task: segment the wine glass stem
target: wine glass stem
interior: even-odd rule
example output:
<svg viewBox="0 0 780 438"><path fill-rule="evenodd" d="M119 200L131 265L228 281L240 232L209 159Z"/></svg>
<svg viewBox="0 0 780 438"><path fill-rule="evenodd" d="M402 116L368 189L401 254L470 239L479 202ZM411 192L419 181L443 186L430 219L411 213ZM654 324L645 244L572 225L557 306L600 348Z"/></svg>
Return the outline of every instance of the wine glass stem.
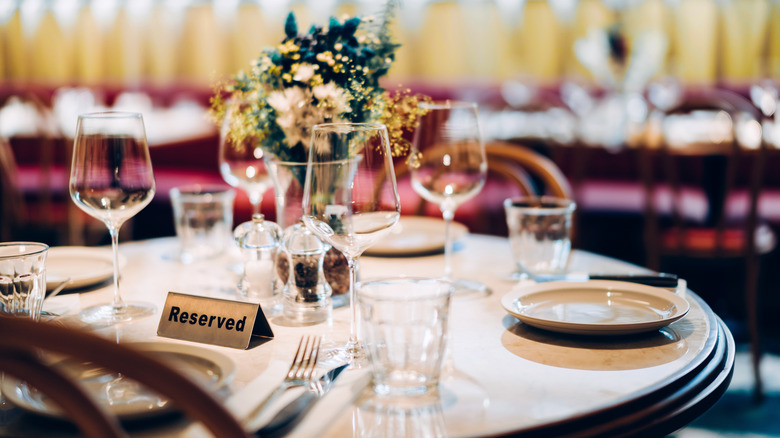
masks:
<svg viewBox="0 0 780 438"><path fill-rule="evenodd" d="M252 215L260 213L260 209L262 200L262 193L255 192L251 190L248 195L252 210Z"/></svg>
<svg viewBox="0 0 780 438"><path fill-rule="evenodd" d="M358 312L358 308L356 300L357 261L357 259L352 257L347 257L349 276L349 300L351 316L350 317L350 331L348 343L348 348L351 353L357 350L358 346L357 324Z"/></svg>
<svg viewBox="0 0 780 438"><path fill-rule="evenodd" d="M113 261L113 274L114 294L112 303L112 307L115 314L122 313L125 309L126 305L122 299L119 290L119 273L118 250L118 244L119 230L117 227L109 226L109 231L112 243Z"/></svg>
<svg viewBox="0 0 780 438"><path fill-rule="evenodd" d="M449 280L451 279L451 263L452 249L451 228L451 224L454 217L454 210L450 209L442 209L442 215L445 222L445 256L444 279Z"/></svg>

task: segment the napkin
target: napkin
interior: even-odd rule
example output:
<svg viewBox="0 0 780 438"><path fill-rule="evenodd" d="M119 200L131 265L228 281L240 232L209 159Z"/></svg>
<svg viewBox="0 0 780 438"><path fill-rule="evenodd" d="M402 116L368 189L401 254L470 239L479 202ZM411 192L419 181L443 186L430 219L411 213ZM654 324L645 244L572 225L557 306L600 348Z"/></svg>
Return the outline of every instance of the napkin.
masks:
<svg viewBox="0 0 780 438"><path fill-rule="evenodd" d="M332 388L320 401L316 403L302 420L287 436L292 437L312 437L319 436L329 427L330 423L339 418L342 413L350 410L358 396L371 381L370 367L365 368L354 370L349 368L343 372ZM250 412L282 382L288 370L290 365L284 361L277 361L269 365L268 369L233 395L228 398L225 404L226 408L236 416L239 420L243 420ZM292 389L270 406L268 410L262 415L265 422L299 393ZM189 426L182 436L191 437L204 437L211 436L201 424ZM315 375L318 377L326 371L318 368Z"/></svg>

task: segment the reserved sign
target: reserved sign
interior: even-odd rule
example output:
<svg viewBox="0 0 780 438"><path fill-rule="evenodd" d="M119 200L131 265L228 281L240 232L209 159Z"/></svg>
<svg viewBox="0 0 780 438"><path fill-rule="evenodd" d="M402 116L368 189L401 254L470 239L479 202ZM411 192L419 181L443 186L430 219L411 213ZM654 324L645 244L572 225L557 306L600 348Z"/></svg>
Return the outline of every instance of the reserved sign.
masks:
<svg viewBox="0 0 780 438"><path fill-rule="evenodd" d="M273 333L269 324L265 317L259 304L190 295L169 291L157 331L159 336L236 348L247 349L253 336L268 338L273 338Z"/></svg>

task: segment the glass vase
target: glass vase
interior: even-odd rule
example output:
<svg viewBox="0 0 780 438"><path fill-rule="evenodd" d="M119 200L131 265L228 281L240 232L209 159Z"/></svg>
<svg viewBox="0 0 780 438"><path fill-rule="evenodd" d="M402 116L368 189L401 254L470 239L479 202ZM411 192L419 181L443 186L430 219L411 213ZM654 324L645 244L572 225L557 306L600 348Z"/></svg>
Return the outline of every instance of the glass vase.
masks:
<svg viewBox="0 0 780 438"><path fill-rule="evenodd" d="M298 223L302 213L303 185L305 181L307 163L282 161L266 156L266 165L273 181L275 196L276 222L284 231ZM330 247L325 255L323 262L323 270L325 278L332 290L334 305L338 307L346 303L349 281L349 273L346 259L337 249ZM287 284L290 263L288 255L284 252L280 252L277 261L277 269L278 279L282 285Z"/></svg>

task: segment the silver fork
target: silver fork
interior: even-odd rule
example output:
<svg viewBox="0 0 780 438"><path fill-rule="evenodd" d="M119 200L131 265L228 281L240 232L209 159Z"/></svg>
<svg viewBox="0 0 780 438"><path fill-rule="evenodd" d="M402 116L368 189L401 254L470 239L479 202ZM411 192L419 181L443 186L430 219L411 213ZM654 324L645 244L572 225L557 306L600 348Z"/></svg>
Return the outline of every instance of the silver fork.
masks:
<svg viewBox="0 0 780 438"><path fill-rule="evenodd" d="M269 395L249 413L244 422L245 426L250 426L253 420L257 418L271 403L281 396L284 392L293 387L308 386L312 386L314 368L315 368L319 352L321 341L321 336L303 336L300 341L295 356L289 369L282 383Z"/></svg>

